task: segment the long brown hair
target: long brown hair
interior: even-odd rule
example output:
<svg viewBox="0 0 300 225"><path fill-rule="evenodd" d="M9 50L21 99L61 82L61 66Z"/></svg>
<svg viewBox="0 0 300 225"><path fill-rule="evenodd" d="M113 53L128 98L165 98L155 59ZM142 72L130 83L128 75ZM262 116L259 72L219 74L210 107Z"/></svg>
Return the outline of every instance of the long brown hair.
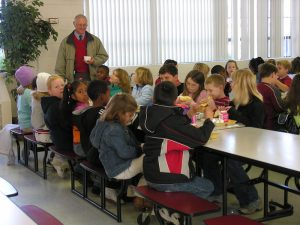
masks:
<svg viewBox="0 0 300 225"><path fill-rule="evenodd" d="M191 70L187 75L185 79L184 86L184 90L182 94L184 96L189 96L189 94L186 83L187 83L188 78L191 78L191 80L199 85L199 89L194 93L192 97L195 102L203 89L204 91L204 85L205 77L203 73L197 70Z"/></svg>
<svg viewBox="0 0 300 225"><path fill-rule="evenodd" d="M234 63L236 67L236 71L237 70L239 69L236 61L234 60L228 60L225 66L225 68L226 78L230 77L230 76L227 71L228 64L230 63Z"/></svg>
<svg viewBox="0 0 300 225"><path fill-rule="evenodd" d="M290 88L285 99L287 106L287 107L290 111L291 114L295 116L299 114L300 114L300 97L299 93L300 89L300 74L298 74L294 76L294 77Z"/></svg>
<svg viewBox="0 0 300 225"><path fill-rule="evenodd" d="M119 115L128 112L135 112L137 109L137 104L135 100L130 94L124 93L118 93L112 97L108 103L104 112L101 116L100 119L102 121L120 121Z"/></svg>
<svg viewBox="0 0 300 225"><path fill-rule="evenodd" d="M114 70L114 71L116 75L116 76L119 80L119 84L118 84L122 90L123 92L131 94L129 93L131 93L131 89L129 77L128 72L120 68L117 69Z"/></svg>

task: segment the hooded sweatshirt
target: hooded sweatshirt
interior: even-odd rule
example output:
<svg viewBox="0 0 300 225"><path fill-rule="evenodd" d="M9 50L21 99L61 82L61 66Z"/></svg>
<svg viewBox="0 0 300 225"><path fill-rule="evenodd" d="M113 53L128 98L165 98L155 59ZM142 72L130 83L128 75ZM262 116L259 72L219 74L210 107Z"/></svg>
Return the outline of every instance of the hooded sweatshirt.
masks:
<svg viewBox="0 0 300 225"><path fill-rule="evenodd" d="M56 147L64 151L73 151L73 143L71 118L70 117L70 121L63 121L62 116L61 118L61 113L59 113L59 107L60 99L56 97L52 96L48 97L42 97L41 99L41 103L42 109L44 113L45 124L46 124L50 131L50 135L53 142Z"/></svg>
<svg viewBox="0 0 300 225"><path fill-rule="evenodd" d="M140 144L136 140L130 130L126 127L115 121L102 121L98 120L94 128L91 133L90 138L91 143L94 147L98 149L99 154L99 158L103 166L108 177L112 178L118 175L130 167L132 160L138 157L140 153Z"/></svg>
<svg viewBox="0 0 300 225"><path fill-rule="evenodd" d="M154 104L153 106L141 107L140 118L140 126L146 134L145 145L144 143L143 150L145 154L143 164L143 168L145 179L151 183L162 184L184 183L189 182L192 177L192 164L190 161L190 157L189 150L196 147L204 145L209 139L211 133L215 125L207 118L202 127L197 128L191 125L191 121L187 116L183 115L183 112L181 108L174 106L166 106Z"/></svg>

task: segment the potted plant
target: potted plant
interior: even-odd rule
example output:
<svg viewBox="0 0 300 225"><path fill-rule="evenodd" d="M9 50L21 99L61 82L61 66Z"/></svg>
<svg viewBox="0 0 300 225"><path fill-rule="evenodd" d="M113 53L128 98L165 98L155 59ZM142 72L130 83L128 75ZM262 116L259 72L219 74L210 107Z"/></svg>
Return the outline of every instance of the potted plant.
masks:
<svg viewBox="0 0 300 225"><path fill-rule="evenodd" d="M0 17L0 47L4 50L5 58L3 64L8 75L14 75L16 69L22 65L28 64L30 61L34 61L39 57L41 52L40 47L47 49L47 40L52 37L56 42L58 34L48 21L43 20L39 11L39 7L43 6L43 2L40 0L1 0Z"/></svg>

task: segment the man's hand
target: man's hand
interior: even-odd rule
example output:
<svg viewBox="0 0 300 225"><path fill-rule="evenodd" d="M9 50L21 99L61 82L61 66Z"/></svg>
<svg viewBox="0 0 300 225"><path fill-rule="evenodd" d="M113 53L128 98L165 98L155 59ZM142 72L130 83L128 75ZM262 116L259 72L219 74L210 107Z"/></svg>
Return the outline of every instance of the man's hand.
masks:
<svg viewBox="0 0 300 225"><path fill-rule="evenodd" d="M91 59L88 61L85 62L90 65L93 64L94 64L94 58L92 56Z"/></svg>

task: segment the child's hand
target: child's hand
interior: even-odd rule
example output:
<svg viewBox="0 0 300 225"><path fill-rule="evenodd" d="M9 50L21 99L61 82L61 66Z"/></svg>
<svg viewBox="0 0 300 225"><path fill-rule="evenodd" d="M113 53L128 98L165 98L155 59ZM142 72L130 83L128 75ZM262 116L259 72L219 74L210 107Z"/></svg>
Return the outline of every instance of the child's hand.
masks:
<svg viewBox="0 0 300 225"><path fill-rule="evenodd" d="M218 109L220 111L227 111L232 107L230 106L219 106Z"/></svg>
<svg viewBox="0 0 300 225"><path fill-rule="evenodd" d="M23 95L25 89L20 85L17 89L17 94L19 95Z"/></svg>
<svg viewBox="0 0 300 225"><path fill-rule="evenodd" d="M195 115L196 115L196 114L199 110L199 106L197 105L191 104L190 107L189 111L187 113L188 117L191 118Z"/></svg>
<svg viewBox="0 0 300 225"><path fill-rule="evenodd" d="M206 119L207 118L212 119L214 115L214 110L210 107L206 107L204 111L204 115Z"/></svg>
<svg viewBox="0 0 300 225"><path fill-rule="evenodd" d="M208 105L212 110L216 110L217 108L217 106L216 106L214 101L212 97L209 96L208 99L207 103L208 101Z"/></svg>

